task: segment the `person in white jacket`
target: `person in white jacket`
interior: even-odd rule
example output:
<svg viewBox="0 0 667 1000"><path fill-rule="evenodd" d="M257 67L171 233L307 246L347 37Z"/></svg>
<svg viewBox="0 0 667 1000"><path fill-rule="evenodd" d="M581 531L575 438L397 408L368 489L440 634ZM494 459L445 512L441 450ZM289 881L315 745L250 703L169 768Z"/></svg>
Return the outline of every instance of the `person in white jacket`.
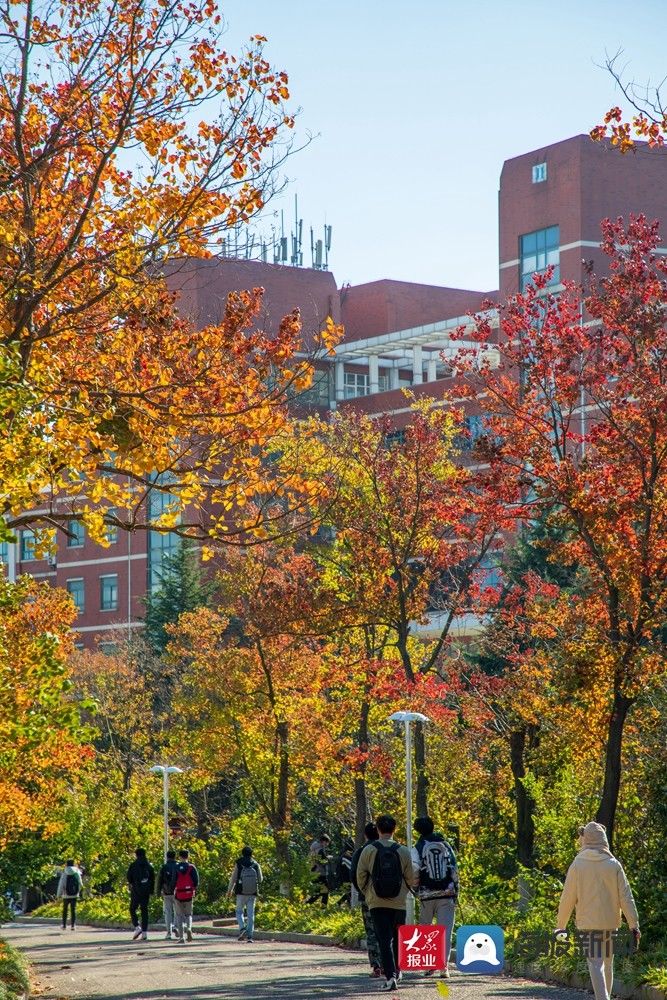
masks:
<svg viewBox="0 0 667 1000"><path fill-rule="evenodd" d="M561 896L558 914L558 934L564 932L574 909L576 913L576 928L588 933L587 959L595 1000L610 1000L613 982L613 932L619 928L623 913L638 945L640 936L638 915L632 892L622 866L612 854L608 842L605 827L593 821L579 829L579 851L568 871Z"/></svg>
<svg viewBox="0 0 667 1000"><path fill-rule="evenodd" d="M76 918L76 903L82 889L82 883L81 870L75 865L73 860L69 859L60 875L57 891L57 898L63 900L62 919L62 929L66 931L68 908L71 908L71 929L75 930Z"/></svg>

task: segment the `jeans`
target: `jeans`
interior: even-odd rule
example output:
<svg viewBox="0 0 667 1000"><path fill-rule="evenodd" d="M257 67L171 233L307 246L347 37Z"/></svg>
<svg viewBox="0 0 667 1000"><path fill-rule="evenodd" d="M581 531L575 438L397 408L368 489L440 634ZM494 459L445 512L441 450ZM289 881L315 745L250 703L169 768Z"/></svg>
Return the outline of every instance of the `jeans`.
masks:
<svg viewBox="0 0 667 1000"><path fill-rule="evenodd" d="M380 953L382 969L387 980L394 978L397 974L398 944L398 928L405 923L406 909L399 910L391 908L377 907L370 910Z"/></svg>
<svg viewBox="0 0 667 1000"><path fill-rule="evenodd" d="M173 894L163 895L163 901L164 919L167 932L171 933L172 929L175 925L175 921L174 898Z"/></svg>
<svg viewBox="0 0 667 1000"><path fill-rule="evenodd" d="M145 895L139 896L132 894L130 901L130 914L132 926L136 928L139 924L137 912L139 908L141 915L141 919L140 924L142 932L146 933L148 928L148 910L149 896Z"/></svg>
<svg viewBox="0 0 667 1000"><path fill-rule="evenodd" d="M370 911L364 900L361 904L361 910L366 939L366 945L369 961L372 968L381 968L381 959L379 947Z"/></svg>
<svg viewBox="0 0 667 1000"><path fill-rule="evenodd" d="M441 897L437 898L420 900L420 924L431 925L435 917L435 923L445 927L446 940L445 945L445 961L447 966L451 949L456 904L454 898Z"/></svg>
<svg viewBox="0 0 667 1000"><path fill-rule="evenodd" d="M62 918L62 924L64 929L67 924L67 919L68 907L71 907L71 926L74 927L76 919L76 909L77 897L63 899Z"/></svg>
<svg viewBox="0 0 667 1000"><path fill-rule="evenodd" d="M596 1000L610 1000L613 986L613 942L610 930L600 932L590 932L593 943L590 950L594 953L586 958L594 994ZM599 935L602 940L595 940Z"/></svg>
<svg viewBox="0 0 667 1000"><path fill-rule="evenodd" d="M176 921L177 937L181 940L184 936L184 930L191 932L192 924L193 900L180 900L175 898L174 903Z"/></svg>
<svg viewBox="0 0 667 1000"><path fill-rule="evenodd" d="M252 940L254 928L254 915L256 895L236 894L236 917L240 931L246 931L248 940ZM246 919L244 923L244 907L246 911Z"/></svg>

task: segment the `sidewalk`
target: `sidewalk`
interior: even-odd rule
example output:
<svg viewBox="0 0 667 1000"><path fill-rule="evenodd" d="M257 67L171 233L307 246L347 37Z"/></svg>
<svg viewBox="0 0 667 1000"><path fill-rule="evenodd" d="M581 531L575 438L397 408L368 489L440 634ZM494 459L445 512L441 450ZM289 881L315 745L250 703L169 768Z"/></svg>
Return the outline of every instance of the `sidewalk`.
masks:
<svg viewBox="0 0 667 1000"><path fill-rule="evenodd" d="M201 932L189 946L164 940L164 929L149 935L149 942L131 942L129 927L121 931L80 926L75 932L61 930L57 923L26 922L5 926L0 932L13 946L20 948L32 964L39 982L40 996L49 1000L188 1000L360 1000L378 994L379 982L368 978L368 968L364 953L312 944L308 945L270 941L250 945L239 942L232 936ZM449 983L452 1000L587 1000L584 992L512 978L464 976L454 973ZM399 992L410 1000L439 1000L438 982L407 974Z"/></svg>

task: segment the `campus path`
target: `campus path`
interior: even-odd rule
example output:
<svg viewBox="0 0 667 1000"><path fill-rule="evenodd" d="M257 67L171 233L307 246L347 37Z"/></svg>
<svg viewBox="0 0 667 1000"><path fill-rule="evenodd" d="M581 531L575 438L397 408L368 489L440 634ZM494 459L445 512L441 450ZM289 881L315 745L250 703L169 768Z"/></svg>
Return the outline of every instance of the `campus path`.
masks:
<svg viewBox="0 0 667 1000"><path fill-rule="evenodd" d="M195 935L193 943L183 946L165 940L156 931L146 943L132 944L129 932L80 926L75 932L64 932L52 925L19 924L2 926L1 935L25 954L38 976L38 997L53 1000L226 1000L357 1000L378 995L378 982L368 979L363 954L331 947L265 942L247 945L228 938ZM502 977L454 976L449 982L451 1000L583 1000L590 995L584 992ZM435 981L408 975L397 995L407 1000L441 1000Z"/></svg>

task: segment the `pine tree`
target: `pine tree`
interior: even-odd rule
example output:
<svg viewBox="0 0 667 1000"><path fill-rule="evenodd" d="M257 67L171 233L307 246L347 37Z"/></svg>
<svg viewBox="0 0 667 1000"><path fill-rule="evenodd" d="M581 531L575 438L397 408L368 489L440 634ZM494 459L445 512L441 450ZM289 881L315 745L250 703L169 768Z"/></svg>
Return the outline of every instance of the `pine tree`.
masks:
<svg viewBox="0 0 667 1000"><path fill-rule="evenodd" d="M182 613L210 605L215 589L215 582L204 576L197 548L191 545L181 544L165 565L162 573L160 587L146 596L145 630L144 634L147 644L156 655L161 656L172 638L166 626L175 624Z"/></svg>

